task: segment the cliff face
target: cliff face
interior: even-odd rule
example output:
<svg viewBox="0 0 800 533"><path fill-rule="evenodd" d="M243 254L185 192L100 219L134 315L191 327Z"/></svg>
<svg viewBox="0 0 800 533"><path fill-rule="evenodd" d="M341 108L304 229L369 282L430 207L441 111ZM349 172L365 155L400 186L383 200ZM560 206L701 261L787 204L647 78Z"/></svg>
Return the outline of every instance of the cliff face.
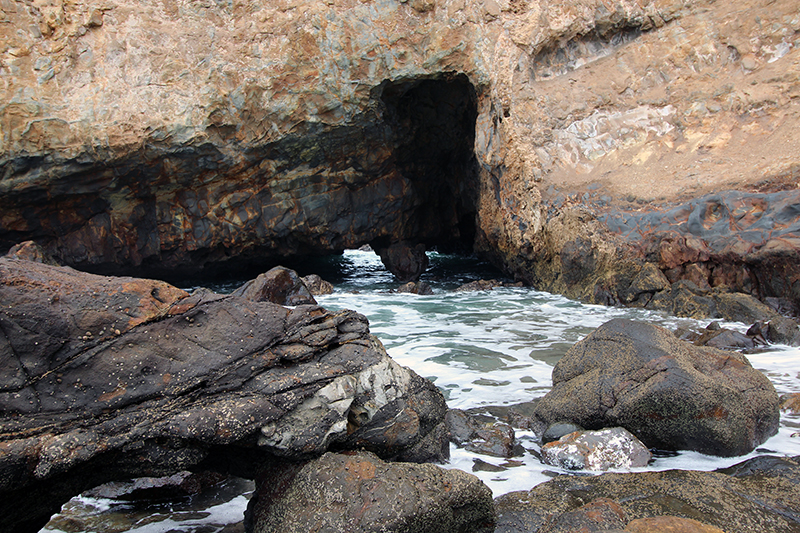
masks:
<svg viewBox="0 0 800 533"><path fill-rule="evenodd" d="M583 0L557 4L520 0L423 0L227 2L3 1L0 38L0 248L33 237L63 262L93 270L161 275L181 269L212 271L234 258L238 263L402 241L482 252L515 275L543 288L592 299L614 299L645 260L656 263L673 281L699 271L712 283L731 283L732 275L713 275L714 268L753 269L746 256L771 247L796 262L791 212L781 218L780 243L770 229L742 240L738 207L710 209L700 225L735 219L729 250L713 242L721 233L696 235L675 216L653 234L654 223L633 224L631 217L667 211L695 197L725 189L751 192L764 205L761 195L795 188L800 162L798 127L800 9L790 0L738 2L735 6L693 1L608 2ZM739 285L764 297L780 290L765 282ZM781 274L784 286L792 286L793 271ZM662 254L667 236L672 256Z"/></svg>

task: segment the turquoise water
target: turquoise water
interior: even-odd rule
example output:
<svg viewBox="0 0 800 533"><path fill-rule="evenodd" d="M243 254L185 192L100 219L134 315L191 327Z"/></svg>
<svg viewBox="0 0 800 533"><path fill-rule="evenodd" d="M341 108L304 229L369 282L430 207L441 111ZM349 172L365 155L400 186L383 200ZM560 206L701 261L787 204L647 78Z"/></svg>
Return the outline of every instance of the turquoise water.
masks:
<svg viewBox="0 0 800 533"><path fill-rule="evenodd" d="M497 288L491 291L453 292L458 285L478 279L498 278L502 275L483 262L467 258L430 254L431 267L422 278L433 286L435 295L423 296L390 292L398 286L372 251L349 251L342 255L291 266L304 275L316 272L336 285L334 294L317 297L319 304L330 309L354 309L369 318L371 332L379 338L394 359L433 381L445 395L451 408L482 410L492 406L517 404L542 396L550 389L552 367L572 344L609 319L621 317L643 320L673 329L685 323L702 329L710 322L681 319L649 311L588 305L528 288ZM67 512L42 531L73 533L86 531L109 532L109 521L122 524L120 531L143 533L191 532L196 533L232 533L240 530L241 515L247 502L241 491L220 491L199 503L187 502L186 509L122 505L108 500L80 497L65 506ZM538 446L529 431L517 431L516 437L527 451L513 462L474 454L452 446L450 467L472 472L477 459L506 469L500 472L474 471L497 495L516 490L526 490L560 472L537 461ZM713 470L759 454L774 453L800 456L800 438L790 436L800 430L799 417L783 414L780 432L747 457L717 458L691 452L659 458L645 469L681 469ZM748 356L753 366L766 373L780 393L800 391L800 349L774 346L770 351ZM726 323L722 325L744 331L748 325ZM216 289L232 290L236 282Z"/></svg>

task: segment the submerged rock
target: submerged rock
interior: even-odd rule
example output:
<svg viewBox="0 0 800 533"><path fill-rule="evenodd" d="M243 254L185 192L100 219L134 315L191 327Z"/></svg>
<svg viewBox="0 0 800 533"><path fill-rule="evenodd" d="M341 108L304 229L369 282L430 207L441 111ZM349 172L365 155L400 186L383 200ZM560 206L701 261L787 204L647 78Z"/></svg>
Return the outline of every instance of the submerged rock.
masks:
<svg viewBox="0 0 800 533"><path fill-rule="evenodd" d="M595 476L580 476L561 475L528 491L511 492L495 499L498 516L496 533L565 532L577 529L558 529L558 524L578 524L574 520L580 516L587 531L601 531L609 529L634 532L669 531L716 533L720 531L743 533L797 533L800 514L800 463L797 458L759 457L716 472L673 470L659 472L607 473ZM617 510L611 517L622 521L610 527L604 514L611 509ZM606 510L602 513L586 512L598 508Z"/></svg>
<svg viewBox="0 0 800 533"><path fill-rule="evenodd" d="M568 420L588 429L620 426L626 428L649 447L674 450L694 450L713 455L731 456L746 454L777 432L779 419L778 396L769 380L760 372L752 368L746 358L738 353L693 346L676 338L664 328L623 319L615 319L603 325L572 347L553 369L553 387L536 405L535 416L545 426L554 422Z"/></svg>
<svg viewBox="0 0 800 533"><path fill-rule="evenodd" d="M490 489L475 476L458 470L447 470L431 464L385 463L373 454L364 452L346 454L327 453L318 459L303 464L283 465L263 472L257 481L256 495L248 507L248 521L251 533L306 533L310 531L331 531L355 533L376 533L390 531L409 533L491 533L494 527L494 508Z"/></svg>
<svg viewBox="0 0 800 533"><path fill-rule="evenodd" d="M253 471L245 465L266 458L296 460L326 451L329 446L367 448L388 459L443 460L448 449L443 422L446 402L434 385L391 360L378 340L370 335L366 318L352 311L333 312L308 304L293 308L200 290L190 295L163 282L98 276L60 267L0 257L0 359L5 362L0 369L0 507L6 527L21 531L37 531L66 499L101 483L134 477L167 475L202 464L223 470L239 465L238 473Z"/></svg>

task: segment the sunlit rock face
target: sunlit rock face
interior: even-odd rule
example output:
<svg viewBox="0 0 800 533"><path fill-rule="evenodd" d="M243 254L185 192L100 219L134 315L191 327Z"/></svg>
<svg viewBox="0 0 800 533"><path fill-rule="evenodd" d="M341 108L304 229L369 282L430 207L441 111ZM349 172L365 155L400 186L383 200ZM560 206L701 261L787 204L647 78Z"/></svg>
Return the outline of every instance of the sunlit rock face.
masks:
<svg viewBox="0 0 800 533"><path fill-rule="evenodd" d="M758 213L727 202L725 211L710 211L699 226L657 216L711 193L785 194L796 186L798 167L798 37L800 14L792 0L749 0L735 4L664 0L614 3L584 0L556 4L526 0L370 0L202 3L177 1L42 2L4 4L0 53L0 249L33 238L63 262L95 271L163 275L178 272L211 273L287 257L336 251L368 243L383 249L397 242L480 253L519 278L542 288L594 301L620 302L645 261L657 266L672 281L704 276L710 285L723 284L762 297L787 296L800 301L800 288L794 288L798 250L792 217L780 214L781 235L751 233L724 241L747 245L724 247L692 229L726 222L735 232L748 232ZM768 196L765 212L788 199Z"/></svg>

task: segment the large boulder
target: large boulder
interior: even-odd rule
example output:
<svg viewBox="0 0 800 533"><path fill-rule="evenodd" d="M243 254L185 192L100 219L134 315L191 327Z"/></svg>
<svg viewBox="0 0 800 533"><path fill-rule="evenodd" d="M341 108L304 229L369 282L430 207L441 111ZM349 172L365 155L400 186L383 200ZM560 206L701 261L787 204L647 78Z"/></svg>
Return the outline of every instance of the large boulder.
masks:
<svg viewBox="0 0 800 533"><path fill-rule="evenodd" d="M621 426L633 433L647 446L673 450L694 450L713 455L732 456L747 453L777 432L779 420L778 396L769 380L751 366L745 357L739 353L694 346L678 339L665 328L625 319L615 319L608 322L574 345L556 365L553 371L553 387L536 406L535 415L544 427L558 421L571 421L587 429Z"/></svg>
<svg viewBox="0 0 800 533"><path fill-rule="evenodd" d="M387 463L367 451L348 454L327 453L320 458L304 464L284 465L264 471L257 481L256 495L249 505L248 520L252 533L305 533L309 531L332 531L354 533L402 532L407 533L493 532L494 528L494 511L491 490L473 475L459 470L446 470L433 464Z"/></svg>
<svg viewBox="0 0 800 533"><path fill-rule="evenodd" d="M610 473L594 476L561 475L528 491L512 492L498 497L495 501L498 516L495 533L562 533L578 531L682 532L703 533L735 532L740 533L795 533L800 530L800 464L797 457L791 458L765 456L749 460L729 468L713 472L674 470L658 472ZM561 528L562 524L580 527Z"/></svg>
<svg viewBox="0 0 800 533"><path fill-rule="evenodd" d="M444 399L433 384L391 360L378 340L370 335L366 318L352 311L330 312L317 306L301 305L291 309L275 304L200 290L190 295L163 282L98 276L24 260L0 258L0 459L0 508L5 526L14 531L37 531L64 501L86 489L111 480L166 475L198 465L252 475L252 462L267 457L293 461L324 453L330 447L365 447L388 459L443 460L447 453Z"/></svg>

